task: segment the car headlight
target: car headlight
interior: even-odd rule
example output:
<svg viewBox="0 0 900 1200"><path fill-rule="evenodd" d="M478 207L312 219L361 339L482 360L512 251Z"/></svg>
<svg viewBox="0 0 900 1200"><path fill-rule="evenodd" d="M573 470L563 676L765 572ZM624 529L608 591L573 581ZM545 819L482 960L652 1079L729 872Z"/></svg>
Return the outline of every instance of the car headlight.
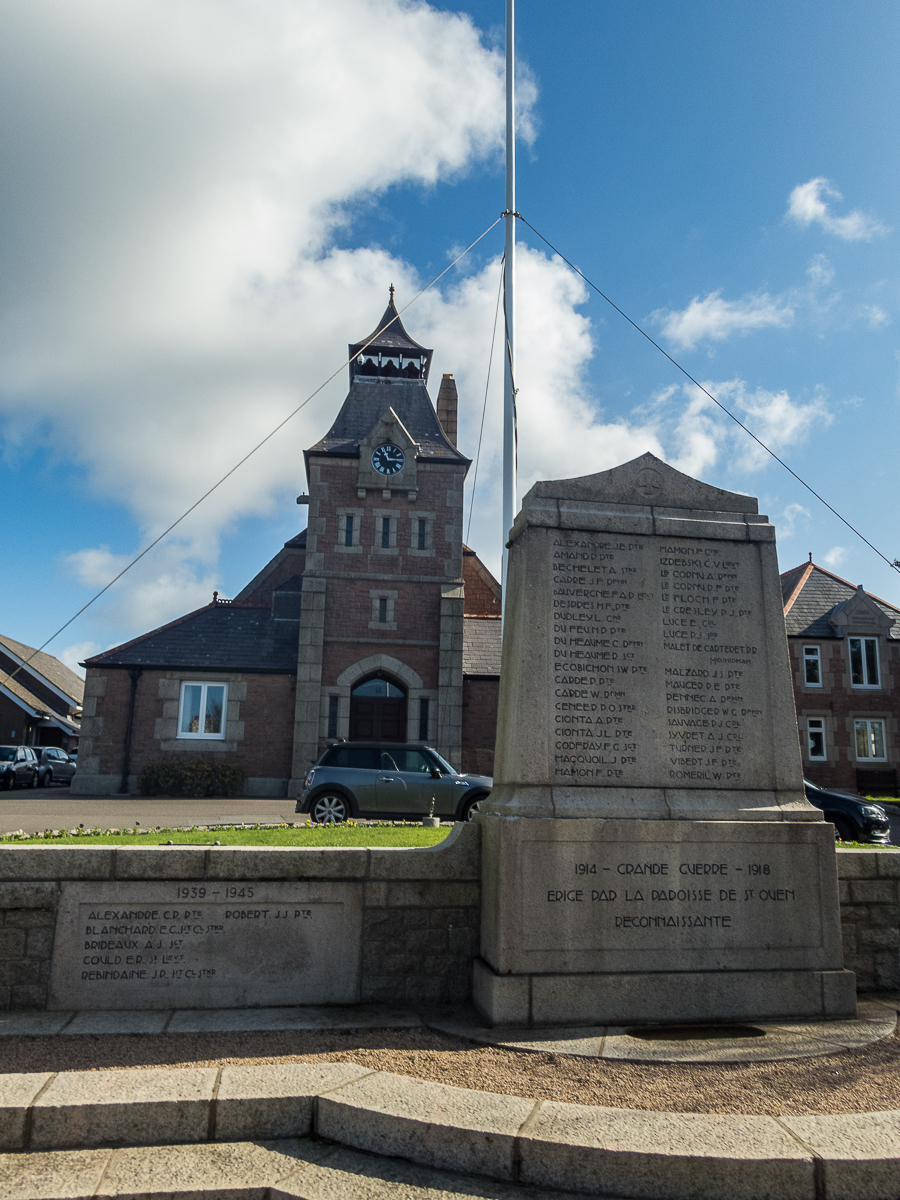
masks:
<svg viewBox="0 0 900 1200"><path fill-rule="evenodd" d="M863 805L861 810L865 815L878 818L885 818L887 815L885 811L878 806L872 805Z"/></svg>
<svg viewBox="0 0 900 1200"><path fill-rule="evenodd" d="M308 790L312 786L314 778L315 773L314 769L308 772L304 781L303 790Z"/></svg>

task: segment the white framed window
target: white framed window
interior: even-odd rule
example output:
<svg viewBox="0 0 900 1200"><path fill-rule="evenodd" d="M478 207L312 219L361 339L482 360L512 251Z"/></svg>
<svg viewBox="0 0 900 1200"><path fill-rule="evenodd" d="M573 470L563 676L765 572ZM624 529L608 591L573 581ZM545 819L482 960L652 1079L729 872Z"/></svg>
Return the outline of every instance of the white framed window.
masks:
<svg viewBox="0 0 900 1200"><path fill-rule="evenodd" d="M821 655L819 646L803 646L803 660L804 682L806 687L823 687L821 664Z"/></svg>
<svg viewBox="0 0 900 1200"><path fill-rule="evenodd" d="M854 723L856 758L860 761L886 761L886 749L885 726L884 720L874 719L856 719Z"/></svg>
<svg viewBox="0 0 900 1200"><path fill-rule="evenodd" d="M183 682L181 686L177 737L191 739L224 739L227 698L227 684L221 683L193 682Z"/></svg>
<svg viewBox="0 0 900 1200"><path fill-rule="evenodd" d="M851 672L851 686L855 688L880 688L880 680L878 646L878 639L871 637L849 637L848 644Z"/></svg>
<svg viewBox="0 0 900 1200"><path fill-rule="evenodd" d="M824 718L807 718L807 744L809 760L827 760Z"/></svg>

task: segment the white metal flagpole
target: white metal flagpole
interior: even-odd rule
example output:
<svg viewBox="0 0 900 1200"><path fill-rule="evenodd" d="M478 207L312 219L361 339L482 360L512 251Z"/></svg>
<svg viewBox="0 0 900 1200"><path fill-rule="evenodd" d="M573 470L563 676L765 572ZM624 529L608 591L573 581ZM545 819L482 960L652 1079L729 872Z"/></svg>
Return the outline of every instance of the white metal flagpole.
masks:
<svg viewBox="0 0 900 1200"><path fill-rule="evenodd" d="M502 522L503 527L502 582L503 611L506 606L508 552L507 543L516 508L516 476L514 292L515 259L515 105L514 0L506 0L506 182L504 300L505 326L503 452Z"/></svg>

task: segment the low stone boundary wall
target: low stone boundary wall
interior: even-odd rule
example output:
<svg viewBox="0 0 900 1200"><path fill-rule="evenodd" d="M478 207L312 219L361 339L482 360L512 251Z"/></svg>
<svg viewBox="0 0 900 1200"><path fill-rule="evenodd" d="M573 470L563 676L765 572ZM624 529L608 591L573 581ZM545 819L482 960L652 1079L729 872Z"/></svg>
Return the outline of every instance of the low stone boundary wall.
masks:
<svg viewBox="0 0 900 1200"><path fill-rule="evenodd" d="M473 960L478 954L480 911L480 830L477 824L457 824L442 844L428 849L181 847L0 846L0 1009L47 1009L58 907L67 883L174 883L189 884L338 883L355 885L361 904L359 1000L417 1003L466 1001L470 996ZM900 988L900 851L838 850L837 859L846 967L856 972L860 992Z"/></svg>
<svg viewBox="0 0 900 1200"><path fill-rule="evenodd" d="M900 987L900 851L837 850L837 863L845 968L856 972L858 991L894 990Z"/></svg>
<svg viewBox="0 0 900 1200"><path fill-rule="evenodd" d="M54 1004L49 991L54 957L73 955L81 948L59 934L65 897L74 885L98 884L98 893L116 894L115 883L132 899L144 883L149 896L163 883L177 885L173 894L204 886L208 891L219 885L236 894L255 885L277 887L287 884L336 889L352 898L353 917L362 921L354 940L359 949L358 1001L465 1002L471 991L472 961L478 952L480 909L480 830L473 824L457 824L443 843L427 849L337 848L2 846L0 854L0 1007L17 1009L78 1006ZM189 1007L221 1007L211 986L205 999ZM298 994L284 1003L304 1004L304 995ZM336 957L344 952L343 945L333 947ZM83 1007L123 1007L113 1004Z"/></svg>

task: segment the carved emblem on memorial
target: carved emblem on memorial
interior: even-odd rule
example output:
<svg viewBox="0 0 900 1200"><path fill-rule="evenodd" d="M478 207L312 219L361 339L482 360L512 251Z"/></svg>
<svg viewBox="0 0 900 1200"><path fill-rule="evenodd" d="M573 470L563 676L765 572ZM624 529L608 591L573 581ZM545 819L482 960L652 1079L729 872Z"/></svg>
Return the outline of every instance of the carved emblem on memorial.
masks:
<svg viewBox="0 0 900 1200"><path fill-rule="evenodd" d="M476 971L476 1002L491 1019L551 1023L758 1018L767 1015L832 1015L854 1010L854 976L842 970L832 829L805 800L773 530L754 498L703 484L648 454L615 469L582 478L538 483L528 493L511 532L494 790L481 806L484 847L483 961Z"/></svg>

